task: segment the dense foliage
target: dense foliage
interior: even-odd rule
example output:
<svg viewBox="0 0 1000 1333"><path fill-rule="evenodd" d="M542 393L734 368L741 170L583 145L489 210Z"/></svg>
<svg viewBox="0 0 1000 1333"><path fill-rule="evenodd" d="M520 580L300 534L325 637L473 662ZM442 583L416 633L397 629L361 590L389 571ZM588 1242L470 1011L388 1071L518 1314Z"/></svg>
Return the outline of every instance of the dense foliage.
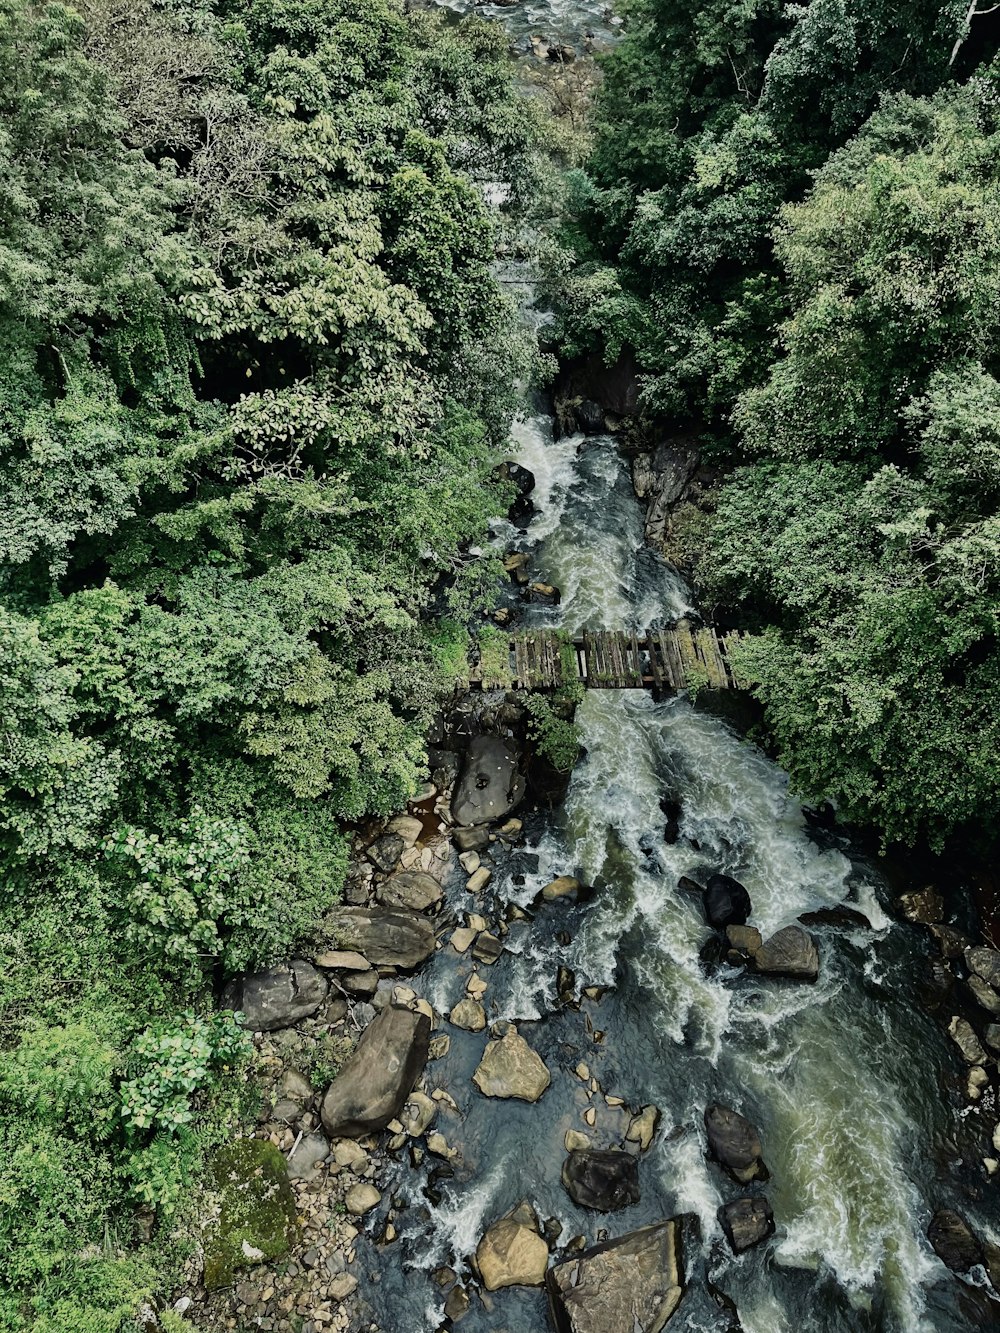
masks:
<svg viewBox="0 0 1000 1333"><path fill-rule="evenodd" d="M491 275L495 225L476 179L522 179L531 123L516 103L500 34L478 23L451 30L393 0L83 0L79 6L0 0L0 764L2 1167L0 1171L0 1329L114 1333L158 1284L158 1250L134 1251L134 1206L179 1207L223 1072L243 1057L238 1033L206 1017L212 977L278 957L337 895L345 865L343 822L398 806L422 774L422 728L444 685L448 658L426 613L437 598L461 621L484 576L459 554L499 505L489 477L507 421L517 342L512 314Z"/></svg>
<svg viewBox="0 0 1000 1333"><path fill-rule="evenodd" d="M994 53L999 30L980 16L969 31L966 5L767 0L682 6L671 0L633 0L629 36L608 63L597 145L587 172L576 180L572 224L577 263L564 289L563 342L569 353L599 349L610 362L627 346L636 353L646 420L656 432L695 431L724 475L708 513L687 526L688 551L706 599L737 608L755 630L743 654L778 752L802 793L833 799L844 814L875 824L887 838L943 840L952 830L989 818L997 799L998 564L997 408L1000 403L1000 162Z"/></svg>

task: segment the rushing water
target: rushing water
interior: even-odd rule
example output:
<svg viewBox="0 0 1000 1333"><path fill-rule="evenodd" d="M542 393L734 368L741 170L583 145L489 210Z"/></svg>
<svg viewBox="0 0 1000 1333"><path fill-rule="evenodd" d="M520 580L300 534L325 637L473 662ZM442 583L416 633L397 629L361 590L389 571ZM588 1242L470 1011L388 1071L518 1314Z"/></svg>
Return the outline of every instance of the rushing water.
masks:
<svg viewBox="0 0 1000 1333"><path fill-rule="evenodd" d="M780 770L716 719L681 697L660 703L641 691L589 691L578 713L585 751L560 810L526 820L527 848L497 861L481 905L470 902L460 875L448 887L448 911L482 910L501 921L510 904L527 906L554 875L575 874L596 889L585 905L548 905L530 921L512 920L501 961L484 972L489 1019L510 1018L549 1065L553 1083L538 1104L484 1099L470 1081L487 1037L450 1028L451 1050L427 1069L428 1086L446 1090L459 1111L441 1110L437 1126L457 1151L452 1178L435 1178L435 1159L404 1166L386 1186L400 1239L393 1248L362 1250L373 1278L365 1293L384 1333L427 1333L442 1326L443 1295L430 1276L437 1265L451 1265L463 1280L485 1227L523 1198L563 1225L562 1237L616 1235L661 1218L693 1212L701 1224L702 1246L685 1256L689 1288L669 1333L704 1333L729 1326L708 1294L709 1282L734 1300L746 1333L947 1333L977 1326L962 1310L958 1285L934 1256L923 1233L942 1186L938 1146L951 1132L952 1109L940 1091L954 1067L954 1054L914 1001L922 959L914 932L887 919L879 874L838 833L814 834ZM561 587L558 609L530 608L534 624L649 628L689 611L689 592L677 574L643 546L641 514L622 458L612 438L553 438L549 418L537 415L514 426L511 452L536 477L536 514L525 534L499 524L495 539L532 550L534 575ZM730 872L747 885L754 904L752 919L765 936L810 910L848 903L868 918L872 928L820 926L821 976L815 986L757 978L727 967L707 968L699 956L710 935L698 900L677 888L680 876ZM605 1092L663 1111L655 1142L640 1164L641 1203L608 1217L577 1209L560 1184L564 1134L595 1106L594 1146L620 1146L630 1115L588 1095L572 1070L584 1059ZM706 1156L702 1110L715 1099L740 1109L761 1129L777 1231L773 1240L734 1259L718 1226L718 1207L741 1192ZM609 19L602 6L585 0L541 0L512 8L485 7L517 36L532 31L572 42ZM549 1327L541 1291L513 1288L490 1296L472 1289L472 1308L460 1325L468 1333L541 1333ZM461 999L472 963L446 947L429 962L417 984L440 1013ZM560 963L575 969L578 986L608 987L602 998L560 1009L555 978ZM681 837L667 846L659 800L667 793L682 802ZM443 0L452 10L469 11L467 0Z"/></svg>

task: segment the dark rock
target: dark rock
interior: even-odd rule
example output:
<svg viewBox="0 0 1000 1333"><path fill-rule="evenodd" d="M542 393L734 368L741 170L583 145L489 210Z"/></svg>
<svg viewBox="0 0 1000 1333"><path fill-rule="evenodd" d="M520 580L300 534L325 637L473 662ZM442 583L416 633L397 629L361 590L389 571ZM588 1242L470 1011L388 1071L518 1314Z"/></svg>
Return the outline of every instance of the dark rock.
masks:
<svg viewBox="0 0 1000 1333"><path fill-rule="evenodd" d="M730 1245L735 1253L739 1254L757 1244L773 1234L775 1229L772 1210L767 1200L761 1196L741 1198L726 1204L719 1210L719 1219Z"/></svg>
<svg viewBox="0 0 1000 1333"><path fill-rule="evenodd" d="M751 898L744 886L730 876L719 874L715 874L709 879L704 891L703 901L706 918L713 927L722 929L730 925L745 925L752 910Z"/></svg>
<svg viewBox="0 0 1000 1333"><path fill-rule="evenodd" d="M704 895L705 890L703 886L689 876L681 876L678 881L678 889L687 893L696 894L700 896Z"/></svg>
<svg viewBox="0 0 1000 1333"><path fill-rule="evenodd" d="M982 946L973 946L965 949L965 960L971 971L982 978L990 986L1000 989L1000 951Z"/></svg>
<svg viewBox="0 0 1000 1333"><path fill-rule="evenodd" d="M297 958L286 964L233 979L225 987L222 998L222 1007L242 1012L244 1016L244 1026L255 1031L271 1031L286 1027L315 1013L327 998L327 981L309 962Z"/></svg>
<svg viewBox="0 0 1000 1333"><path fill-rule="evenodd" d="M557 969L556 986L557 997L561 1005L573 1004L575 995L576 979L574 971L567 966L560 964Z"/></svg>
<svg viewBox="0 0 1000 1333"><path fill-rule="evenodd" d="M974 973L969 976L966 984L971 996L980 1007L988 1013L994 1016L1000 1016L1000 994L980 977Z"/></svg>
<svg viewBox="0 0 1000 1333"><path fill-rule="evenodd" d="M764 943L754 956L754 966L759 973L786 977L814 982L818 978L819 966L819 954L815 943L807 931L793 924L779 931Z"/></svg>
<svg viewBox="0 0 1000 1333"><path fill-rule="evenodd" d="M378 988L379 975L376 969L369 969L362 972L354 972L341 976L338 983L344 993L356 999L369 1000L375 995Z"/></svg>
<svg viewBox="0 0 1000 1333"><path fill-rule="evenodd" d="M487 825L481 825L464 828L455 828L452 832L452 841L457 850L461 853L484 850L489 844L489 829Z"/></svg>
<svg viewBox="0 0 1000 1333"><path fill-rule="evenodd" d="M1000 1052L1000 1024L994 1023L987 1024L984 1034L984 1039L988 1047L995 1052Z"/></svg>
<svg viewBox="0 0 1000 1333"><path fill-rule="evenodd" d="M698 470L699 453L693 442L684 440L661 443L653 453L644 453L634 456L632 464L633 486L638 497L646 500L645 535L647 544L655 549L663 544L667 533L671 510L684 495Z"/></svg>
<svg viewBox="0 0 1000 1333"><path fill-rule="evenodd" d="M923 889L901 895L898 901L900 909L905 919L913 923L928 925L941 922L944 912L944 902L941 893L931 885Z"/></svg>
<svg viewBox="0 0 1000 1333"><path fill-rule="evenodd" d="M460 760L458 754L450 750L436 749L429 749L428 754L428 766L432 782L441 790L451 788L457 779L460 767Z"/></svg>
<svg viewBox="0 0 1000 1333"><path fill-rule="evenodd" d="M435 950L435 938L432 924L421 915L400 909L378 906L370 908L354 907L337 907L325 916L323 923L323 931L328 940L339 949L355 950L376 966L392 966L409 970L421 965Z"/></svg>
<svg viewBox="0 0 1000 1333"><path fill-rule="evenodd" d="M548 1270L546 1281L551 1316L558 1333L660 1333L680 1303L684 1288L680 1223L674 1218L583 1250Z"/></svg>
<svg viewBox="0 0 1000 1333"><path fill-rule="evenodd" d="M871 922L863 913L847 906L843 905L837 907L823 908L802 914L797 920L805 927L820 927L825 926L839 929L852 930L857 929L872 930Z"/></svg>
<svg viewBox="0 0 1000 1333"><path fill-rule="evenodd" d="M472 739L459 781L452 798L452 815L458 825L467 826L487 823L506 817L520 802L525 792L525 782L518 770L516 757L506 744L493 736L477 736Z"/></svg>
<svg viewBox="0 0 1000 1333"><path fill-rule="evenodd" d="M943 1209L936 1211L928 1228L928 1239L939 1258L954 1272L963 1273L984 1262L983 1247L962 1216L953 1210Z"/></svg>
<svg viewBox="0 0 1000 1333"><path fill-rule="evenodd" d="M433 876L421 871L403 871L393 876L376 889L376 900L387 907L403 909L415 912L430 912L438 907L443 896L442 886Z"/></svg>
<svg viewBox="0 0 1000 1333"><path fill-rule="evenodd" d="M752 958L762 946L762 939L759 931L754 927L743 925L732 925L726 928L726 940L730 950L735 952L744 958Z"/></svg>
<svg viewBox="0 0 1000 1333"><path fill-rule="evenodd" d="M968 937L952 927L940 924L933 924L928 927L929 932L936 942L943 958L951 960L962 956L964 951L970 944Z"/></svg>
<svg viewBox="0 0 1000 1333"><path fill-rule="evenodd" d="M463 1286L455 1285L449 1293L445 1301L444 1312L447 1318L453 1322L457 1322L467 1314L471 1305L470 1299Z"/></svg>
<svg viewBox="0 0 1000 1333"><path fill-rule="evenodd" d="M578 1149L570 1152L564 1162L561 1177L563 1186L577 1205L603 1212L616 1211L639 1202L640 1196L637 1159L629 1153L612 1150Z"/></svg>
<svg viewBox="0 0 1000 1333"><path fill-rule="evenodd" d="M488 932L484 931L477 936L472 948L473 956L478 960L487 964L493 964L498 960L503 951L503 945L500 939Z"/></svg>
<svg viewBox="0 0 1000 1333"><path fill-rule="evenodd" d="M664 835L664 840L669 846L676 843L680 834L680 823L682 812L681 802L672 796L664 796L660 801L660 808L665 818Z"/></svg>
<svg viewBox="0 0 1000 1333"><path fill-rule="evenodd" d="M762 1146L756 1129L746 1118L730 1108L717 1104L712 1104L705 1111L704 1118L711 1155L742 1185L755 1180L765 1181L770 1177L762 1158Z"/></svg>
<svg viewBox="0 0 1000 1333"><path fill-rule="evenodd" d="M402 837L396 833L385 833L377 839L368 849L367 854L369 858L378 868L387 873L392 871L396 866L405 849L405 843Z"/></svg>
<svg viewBox="0 0 1000 1333"><path fill-rule="evenodd" d="M519 525L525 523L533 514L535 507L531 497L535 487L535 478L529 470L517 462L508 460L500 464L493 474L498 480L513 485L515 492L515 497L508 511L510 521Z"/></svg>
<svg viewBox="0 0 1000 1333"><path fill-rule="evenodd" d="M427 1060L431 1025L429 1016L393 1001L365 1029L355 1049L325 1094L321 1109L323 1124L329 1137L358 1137L380 1130L402 1110Z"/></svg>

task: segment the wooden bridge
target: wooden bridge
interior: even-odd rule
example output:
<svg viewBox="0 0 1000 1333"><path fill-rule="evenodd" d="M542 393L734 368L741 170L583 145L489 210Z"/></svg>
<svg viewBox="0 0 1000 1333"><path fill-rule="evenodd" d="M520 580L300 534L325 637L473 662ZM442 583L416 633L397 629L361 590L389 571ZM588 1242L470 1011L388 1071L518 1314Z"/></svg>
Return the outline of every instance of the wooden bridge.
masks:
<svg viewBox="0 0 1000 1333"><path fill-rule="evenodd" d="M687 689L746 689L746 684L732 665L730 652L741 636L735 632L724 633L682 621L671 629L641 632L593 631L571 639L555 630L527 630L510 636L509 679L487 679L482 669L473 669L473 683L489 688L503 684L509 689L553 690L575 679L587 688L608 689L656 688L674 692Z"/></svg>

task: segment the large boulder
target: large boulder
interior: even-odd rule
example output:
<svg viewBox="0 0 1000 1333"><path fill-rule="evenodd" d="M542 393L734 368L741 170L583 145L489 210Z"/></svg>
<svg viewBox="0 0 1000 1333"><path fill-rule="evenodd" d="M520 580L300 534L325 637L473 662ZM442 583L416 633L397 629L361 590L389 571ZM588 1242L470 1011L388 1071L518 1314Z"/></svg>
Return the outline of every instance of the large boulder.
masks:
<svg viewBox="0 0 1000 1333"><path fill-rule="evenodd" d="M752 910L751 899L747 890L741 883L729 876L721 874L713 874L709 879L705 889L703 899L706 918L713 927L721 929L731 925L745 925Z"/></svg>
<svg viewBox="0 0 1000 1333"><path fill-rule="evenodd" d="M488 1042L480 1063L473 1075L473 1080L484 1096L533 1102L538 1100L552 1081L549 1070L539 1056L511 1026L501 1039Z"/></svg>
<svg viewBox="0 0 1000 1333"><path fill-rule="evenodd" d="M760 947L753 956L754 967L760 974L781 976L813 982L817 979L819 971L819 956L817 947L811 935L800 926L790 925L777 932Z"/></svg>
<svg viewBox="0 0 1000 1333"><path fill-rule="evenodd" d="M711 1154L739 1183L746 1184L753 1180L766 1180L770 1177L763 1160L761 1142L757 1131L750 1121L732 1109L718 1104L713 1104L706 1108L704 1119Z"/></svg>
<svg viewBox="0 0 1000 1333"><path fill-rule="evenodd" d="M961 1214L949 1209L942 1209L935 1212L928 1229L928 1238L935 1252L945 1265L954 1272L963 1273L984 1262L984 1249Z"/></svg>
<svg viewBox="0 0 1000 1333"><path fill-rule="evenodd" d="M548 1247L541 1235L537 1216L529 1203L524 1200L510 1212L491 1225L480 1241L476 1251L476 1264L486 1290L493 1291L514 1285L539 1286L543 1283L548 1262Z"/></svg>
<svg viewBox="0 0 1000 1333"><path fill-rule="evenodd" d="M603 1212L616 1211L639 1202L638 1160L630 1153L614 1150L581 1149L570 1152L564 1162L561 1175L562 1184L577 1205Z"/></svg>
<svg viewBox="0 0 1000 1333"><path fill-rule="evenodd" d="M726 1204L719 1210L719 1219L731 1247L737 1255L759 1243L774 1233L775 1228L772 1210L767 1200L761 1196L741 1198Z"/></svg>
<svg viewBox="0 0 1000 1333"><path fill-rule="evenodd" d="M534 475L526 468L515 461L503 461L495 470L493 475L496 479L513 487L516 496L507 512L509 520L518 525L524 524L530 519L535 507L531 496L536 484Z"/></svg>
<svg viewBox="0 0 1000 1333"><path fill-rule="evenodd" d="M525 790L525 780L518 770L516 756L503 741L491 736L476 736L470 743L461 775L452 797L452 815L457 825L469 826L487 823L506 817L522 800Z"/></svg>
<svg viewBox="0 0 1000 1333"><path fill-rule="evenodd" d="M966 1062L971 1065L981 1065L985 1063L987 1056L972 1025L965 1019L955 1014L948 1025L948 1033Z"/></svg>
<svg viewBox="0 0 1000 1333"><path fill-rule="evenodd" d="M427 1060L431 1025L430 1017L425 1013L393 1000L365 1029L355 1049L325 1094L322 1105L322 1124L331 1138L346 1137L356 1138L382 1129L401 1112Z"/></svg>
<svg viewBox="0 0 1000 1333"><path fill-rule="evenodd" d="M375 966L391 966L409 970L419 967L435 950L435 935L431 923L422 916L411 911L383 906L371 907L338 907L327 914L323 921L323 932L327 939L340 950L357 951Z"/></svg>
<svg viewBox="0 0 1000 1333"><path fill-rule="evenodd" d="M404 871L396 874L377 887L376 894L377 901L387 907L416 912L428 912L439 905L443 896L443 887L431 874L420 871Z"/></svg>
<svg viewBox="0 0 1000 1333"><path fill-rule="evenodd" d="M244 1026L256 1031L271 1031L290 1026L303 1018L314 1015L327 998L328 986L324 977L307 961L296 959L288 963L233 979L225 987L222 998L222 1006L243 1013Z"/></svg>
<svg viewBox="0 0 1000 1333"><path fill-rule="evenodd" d="M679 1305L683 1291L680 1223L673 1218L590 1248L551 1268L545 1278L553 1324L559 1333L660 1333Z"/></svg>
<svg viewBox="0 0 1000 1333"><path fill-rule="evenodd" d="M990 986L1000 989L1000 951L983 946L971 946L965 950L965 960L971 971L980 977Z"/></svg>
<svg viewBox="0 0 1000 1333"><path fill-rule="evenodd" d="M211 1173L219 1202L205 1235L203 1282L208 1291L231 1285L235 1269L284 1257L298 1238L297 1210L284 1158L276 1146L265 1139L240 1139L219 1149L210 1161Z"/></svg>

